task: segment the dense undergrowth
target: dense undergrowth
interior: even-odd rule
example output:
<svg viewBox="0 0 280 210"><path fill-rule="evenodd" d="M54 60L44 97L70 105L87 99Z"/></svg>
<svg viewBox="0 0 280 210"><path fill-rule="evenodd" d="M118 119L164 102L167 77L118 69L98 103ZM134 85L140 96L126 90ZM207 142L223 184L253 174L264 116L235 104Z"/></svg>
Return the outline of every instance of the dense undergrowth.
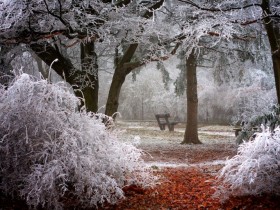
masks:
<svg viewBox="0 0 280 210"><path fill-rule="evenodd" d="M227 199L228 196L240 196L270 194L280 195L280 128L276 128L273 132L269 128L265 129L263 126L263 131L256 134L256 137L252 140L244 143L239 146L237 155L226 161L225 165L219 175L219 179L224 184L218 192L218 193L221 198Z"/></svg>
<svg viewBox="0 0 280 210"><path fill-rule="evenodd" d="M143 187L151 185L154 179L141 158L141 151L128 143L120 142L117 137L117 132L107 129L103 123L100 115L77 110L79 100L62 85L56 84L50 84L45 80L37 80L26 74L21 74L7 88L0 86L0 169L0 188L3 194L25 200L29 207L35 208L40 207L50 209L61 209L66 208L65 197L74 199L79 207L95 207L105 202L115 203L124 196L122 188L133 183Z"/></svg>

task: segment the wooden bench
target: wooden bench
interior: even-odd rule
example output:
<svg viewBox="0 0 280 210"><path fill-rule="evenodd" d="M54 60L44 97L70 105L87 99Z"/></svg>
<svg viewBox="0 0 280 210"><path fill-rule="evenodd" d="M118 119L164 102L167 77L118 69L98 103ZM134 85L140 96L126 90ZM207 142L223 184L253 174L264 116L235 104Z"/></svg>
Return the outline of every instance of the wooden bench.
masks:
<svg viewBox="0 0 280 210"><path fill-rule="evenodd" d="M174 131L174 127L177 123L178 125L178 122L172 121L169 120L170 116L170 114L156 114L155 116L157 120L160 130L165 130L165 127L167 124L169 131Z"/></svg>
<svg viewBox="0 0 280 210"><path fill-rule="evenodd" d="M235 137L237 137L239 134L240 131L241 133L242 129L241 127L237 127L233 129L235 133ZM253 131L257 131L258 129L258 127L252 127L251 130Z"/></svg>
<svg viewBox="0 0 280 210"><path fill-rule="evenodd" d="M235 133L235 137L237 137L239 133L242 129L243 128L235 128L233 129Z"/></svg>

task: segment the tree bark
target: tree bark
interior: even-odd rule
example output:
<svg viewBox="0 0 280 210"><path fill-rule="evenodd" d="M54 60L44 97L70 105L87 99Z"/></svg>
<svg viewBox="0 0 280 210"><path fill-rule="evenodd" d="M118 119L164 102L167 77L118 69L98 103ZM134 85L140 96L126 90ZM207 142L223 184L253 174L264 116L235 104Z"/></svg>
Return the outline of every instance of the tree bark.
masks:
<svg viewBox="0 0 280 210"><path fill-rule="evenodd" d="M37 55L40 58L49 66L53 65L52 66L52 70L53 68L57 73L59 75L67 82L73 87L76 96L80 98L84 98L85 104L87 111L97 112L97 105L98 101L96 97L96 92L98 92L98 75L96 78L93 73L92 75L86 71L82 71L74 67L70 59L63 56L60 52L47 42L43 43L34 43L29 46ZM90 56L96 56L94 52L94 46L92 46L88 43L89 46L85 46L84 53ZM95 88L92 86L88 86L84 84L95 84ZM92 65L96 67L95 71L97 71L97 63ZM85 60L80 62L85 64L87 60ZM58 59L58 61L53 63L54 59ZM96 57L94 58L90 58L91 60L94 59L96 62ZM81 80L81 78L87 79L85 81ZM81 100L83 105L83 100ZM86 65L83 67L87 67Z"/></svg>
<svg viewBox="0 0 280 210"><path fill-rule="evenodd" d="M262 7L264 14L265 18L264 19L264 23L269 41L271 49L271 53L272 57L274 74L275 79L275 83L277 96L278 104L280 104L280 42L280 30L279 25L278 25L267 15L271 15L271 13L269 5L270 0L263 0L262 3Z"/></svg>
<svg viewBox="0 0 280 210"><path fill-rule="evenodd" d="M85 76L85 81L82 82L86 84L81 88L85 100L85 104L86 108L88 111L97 112L98 108L98 93L99 89L98 70L97 58L97 54L95 53L94 42L90 42L86 43L81 43L81 59L82 71Z"/></svg>
<svg viewBox="0 0 280 210"><path fill-rule="evenodd" d="M38 70L41 74L44 79L48 79L48 70L44 69L43 64L43 63L42 59L38 57L36 53L32 53L32 55L37 64Z"/></svg>
<svg viewBox="0 0 280 210"><path fill-rule="evenodd" d="M114 120L116 116L117 115L113 115L117 112L119 104L119 97L121 89L126 77L133 69L131 68L125 68L124 65L125 64L131 61L132 58L138 46L138 44L131 44L126 51L123 56L118 62L116 66L112 81L109 91L108 97L106 105L105 114L109 116L113 116Z"/></svg>
<svg viewBox="0 0 280 210"><path fill-rule="evenodd" d="M7 56L10 50L9 47L6 46L1 44L0 47L0 84L1 84L7 87L13 77L11 71L12 73L12 67L11 62L14 57L14 56L7 58L9 56Z"/></svg>
<svg viewBox="0 0 280 210"><path fill-rule="evenodd" d="M109 116L113 116L114 120L116 116L117 115L113 115L117 112L119 104L119 97L121 90L121 88L125 80L126 74L122 71L124 70L121 65L115 69L115 70L111 84L110 88L106 105L105 114Z"/></svg>
<svg viewBox="0 0 280 210"><path fill-rule="evenodd" d="M186 89L187 97L187 123L184 136L184 140L180 143L183 144L201 144L201 143L198 137L198 122L197 118L198 112L198 106L197 85L197 76L196 74L197 62L196 60L197 58L193 50L192 52L186 60L186 70L187 90Z"/></svg>

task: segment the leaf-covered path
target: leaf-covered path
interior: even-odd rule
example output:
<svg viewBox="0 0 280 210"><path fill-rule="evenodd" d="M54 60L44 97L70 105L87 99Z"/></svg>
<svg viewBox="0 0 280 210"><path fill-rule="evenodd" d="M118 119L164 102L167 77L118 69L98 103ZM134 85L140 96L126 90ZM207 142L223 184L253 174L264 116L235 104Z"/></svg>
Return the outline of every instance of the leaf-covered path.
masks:
<svg viewBox="0 0 280 210"><path fill-rule="evenodd" d="M213 182L213 177L209 175L200 173L200 172L193 168L184 169L182 168L168 168L158 172L158 175L161 175L161 184L152 189L149 189L145 191L136 190L134 191L130 189L127 190L127 199L126 199L118 205L116 209L149 209L153 210L162 209L202 209L209 208L216 209L219 205L219 201L211 197L214 192L212 188Z"/></svg>
<svg viewBox="0 0 280 210"><path fill-rule="evenodd" d="M144 190L133 186L125 188L126 198L116 205L105 208L112 210L188 210L203 209L216 210L220 209L231 210L235 210L244 209L253 210L257 209L262 210L275 210L280 209L280 198L273 195L264 195L260 197L249 196L245 197L231 198L222 204L219 199L213 197L214 192L217 185L216 178L217 173L222 166L226 158L230 158L236 154L236 150L235 139L232 127L226 126L207 126L199 128L199 137L203 143L202 145L179 145L183 137L184 126L175 129L175 132L161 131L155 126L150 124L144 124L140 125L134 124L125 124L126 130L124 136L128 138L139 135L141 140L138 146L144 151L143 159L152 167L155 168L155 174L160 176L160 183L153 188Z"/></svg>
<svg viewBox="0 0 280 210"><path fill-rule="evenodd" d="M199 209L204 210L216 210L220 209L231 210L245 209L252 210L275 210L280 209L280 198L272 196L252 197L231 198L225 203L221 203L219 199L212 197L215 191L213 187L215 186L215 177L196 168L165 168L167 169L160 170L155 173L161 177L161 184L160 184L153 188L145 190L138 188L135 186L131 186L125 189L126 194L126 198L116 205L105 208L105 209L116 210L195 210Z"/></svg>

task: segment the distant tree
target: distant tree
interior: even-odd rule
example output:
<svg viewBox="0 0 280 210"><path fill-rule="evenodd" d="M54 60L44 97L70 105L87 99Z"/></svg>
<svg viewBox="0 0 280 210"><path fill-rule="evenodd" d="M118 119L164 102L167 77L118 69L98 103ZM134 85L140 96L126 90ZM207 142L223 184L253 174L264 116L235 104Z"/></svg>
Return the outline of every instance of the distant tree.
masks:
<svg viewBox="0 0 280 210"><path fill-rule="evenodd" d="M178 62L177 56L171 56L173 57L163 62L153 62L141 67L140 66L141 70L134 70L131 75L127 78L121 91L119 111L117 111L121 113L123 119L135 119L154 120L157 113L170 113L171 116L179 118L181 121L185 120L184 115L181 114L185 112L185 94L181 96L174 95L174 88L175 90L174 82L179 72L178 68L174 68Z"/></svg>
<svg viewBox="0 0 280 210"><path fill-rule="evenodd" d="M280 22L280 9L279 2L275 0L262 0L261 2L256 0L248 1L224 1L212 2L212 4L201 4L198 2L193 2L182 0L178 1L183 2L191 7L193 7L199 11L203 11L206 12L212 16L223 18L222 13L226 14L228 19L227 23L223 26L220 24L215 25L214 29L221 27L226 27L239 28L239 30L229 36L228 38L236 38L240 39L253 38L257 38L258 34L263 34L263 28L255 24L263 23L265 27L267 36L270 44L271 49L271 53L273 64L274 74L277 93L278 101L280 101L280 79L279 74L280 70L280 66L279 62L280 58L279 52ZM208 31L208 35L221 36L222 34L217 31ZM252 24L256 27L251 27Z"/></svg>

